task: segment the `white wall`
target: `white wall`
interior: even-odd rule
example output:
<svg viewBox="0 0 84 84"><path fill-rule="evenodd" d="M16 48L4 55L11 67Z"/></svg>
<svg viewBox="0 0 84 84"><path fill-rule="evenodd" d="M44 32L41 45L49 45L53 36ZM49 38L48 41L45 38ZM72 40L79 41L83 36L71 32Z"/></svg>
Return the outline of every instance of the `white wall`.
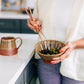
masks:
<svg viewBox="0 0 84 84"><path fill-rule="evenodd" d="M33 8L35 7L35 4L36 0L26 0L27 4L26 2L26 7L30 6L28 7Z"/></svg>
<svg viewBox="0 0 84 84"><path fill-rule="evenodd" d="M1 11L1 0L0 1L0 13Z"/></svg>

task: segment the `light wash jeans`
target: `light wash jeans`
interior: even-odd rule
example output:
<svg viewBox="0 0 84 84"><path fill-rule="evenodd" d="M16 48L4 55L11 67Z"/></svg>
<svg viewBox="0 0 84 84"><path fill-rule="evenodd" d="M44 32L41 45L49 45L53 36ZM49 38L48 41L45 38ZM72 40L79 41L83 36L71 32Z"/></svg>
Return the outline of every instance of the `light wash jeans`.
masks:
<svg viewBox="0 0 84 84"><path fill-rule="evenodd" d="M84 81L79 81L68 78L61 75L59 71L60 63L52 65L53 64L48 64L44 63L41 59L37 59L37 71L40 82L40 84L84 84Z"/></svg>

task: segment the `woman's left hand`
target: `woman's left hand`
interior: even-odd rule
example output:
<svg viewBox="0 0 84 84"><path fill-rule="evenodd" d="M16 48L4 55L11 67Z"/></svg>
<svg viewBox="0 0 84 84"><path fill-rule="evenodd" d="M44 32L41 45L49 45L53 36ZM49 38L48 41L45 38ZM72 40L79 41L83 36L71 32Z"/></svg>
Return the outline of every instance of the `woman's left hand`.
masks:
<svg viewBox="0 0 84 84"><path fill-rule="evenodd" d="M55 58L52 59L51 64L55 64L60 62L69 57L70 54L72 50L76 47L76 43L74 42L68 42L60 51L60 53L63 52L65 53L59 57Z"/></svg>

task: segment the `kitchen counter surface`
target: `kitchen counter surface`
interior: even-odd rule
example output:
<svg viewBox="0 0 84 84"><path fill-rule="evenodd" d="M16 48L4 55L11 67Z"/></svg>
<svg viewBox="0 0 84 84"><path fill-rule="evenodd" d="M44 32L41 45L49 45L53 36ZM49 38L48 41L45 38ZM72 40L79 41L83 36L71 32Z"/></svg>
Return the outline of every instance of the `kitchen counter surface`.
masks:
<svg viewBox="0 0 84 84"><path fill-rule="evenodd" d="M4 56L0 55L0 84L14 84L24 69L32 57L34 53L34 45L35 45L37 41L38 35L34 34L5 34L7 33L3 34L5 33L0 33L0 38L4 36L8 36L21 37L23 39L23 43L19 50L17 55L11 56ZM19 43L19 39L17 42L17 46Z"/></svg>
<svg viewBox="0 0 84 84"><path fill-rule="evenodd" d="M26 14L21 14L13 12L1 12L0 15L0 19L29 19L29 16Z"/></svg>

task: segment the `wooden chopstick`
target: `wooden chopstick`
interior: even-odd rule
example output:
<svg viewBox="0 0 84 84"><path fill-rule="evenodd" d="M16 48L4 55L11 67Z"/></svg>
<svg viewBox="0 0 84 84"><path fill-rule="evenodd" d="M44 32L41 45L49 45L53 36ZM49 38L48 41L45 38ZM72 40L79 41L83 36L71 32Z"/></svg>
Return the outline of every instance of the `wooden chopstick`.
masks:
<svg viewBox="0 0 84 84"><path fill-rule="evenodd" d="M32 18L31 16L25 7L24 9L30 18L31 20Z"/></svg>
<svg viewBox="0 0 84 84"><path fill-rule="evenodd" d="M32 14L31 9L29 6L28 8L30 12L31 17L33 18Z"/></svg>
<svg viewBox="0 0 84 84"><path fill-rule="evenodd" d="M40 34L39 32L39 37L42 42L42 39L40 35Z"/></svg>
<svg viewBox="0 0 84 84"><path fill-rule="evenodd" d="M41 34L43 35L46 40L47 40L47 39L43 32L40 30Z"/></svg>

